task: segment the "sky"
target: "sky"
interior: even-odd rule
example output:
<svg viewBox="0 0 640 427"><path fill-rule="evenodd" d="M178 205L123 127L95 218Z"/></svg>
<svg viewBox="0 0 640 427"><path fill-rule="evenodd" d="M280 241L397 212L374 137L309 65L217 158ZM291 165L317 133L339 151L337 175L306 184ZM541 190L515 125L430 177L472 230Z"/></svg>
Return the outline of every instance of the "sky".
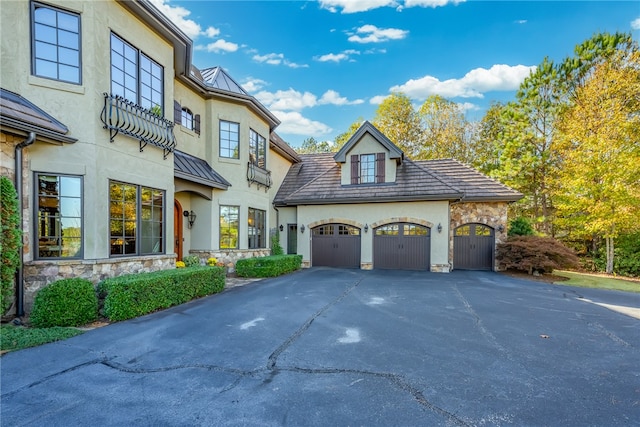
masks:
<svg viewBox="0 0 640 427"><path fill-rule="evenodd" d="M305 139L312 137L319 141L332 141L355 121L372 120L381 101L395 91L406 94L417 108L431 95L440 95L458 104L470 121L481 120L491 103L514 100L518 86L545 57L558 62L573 54L574 47L599 32L630 32L636 41L640 38L640 1L566 1L382 0L259 1L187 0L150 0L194 42L193 64L200 69L219 66L226 70L236 82L268 108L282 122L275 131L293 147L298 147Z"/></svg>

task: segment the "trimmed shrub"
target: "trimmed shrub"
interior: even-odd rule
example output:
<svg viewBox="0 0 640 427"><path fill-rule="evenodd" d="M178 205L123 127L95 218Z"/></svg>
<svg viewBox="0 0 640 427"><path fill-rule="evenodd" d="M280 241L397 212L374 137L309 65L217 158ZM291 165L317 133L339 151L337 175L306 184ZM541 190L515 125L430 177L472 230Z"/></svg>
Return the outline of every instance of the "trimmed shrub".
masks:
<svg viewBox="0 0 640 427"><path fill-rule="evenodd" d="M200 260L198 256L194 255L191 255L183 257L183 261L186 267L191 267L200 266Z"/></svg>
<svg viewBox="0 0 640 427"><path fill-rule="evenodd" d="M509 222L508 236L525 236L534 235L534 231L532 226L530 222L527 218L522 217L518 217Z"/></svg>
<svg viewBox="0 0 640 427"><path fill-rule="evenodd" d="M508 238L506 242L497 245L497 251L496 258L501 269L513 269L527 272L532 275L534 272L543 273L551 273L553 269L566 268L579 268L579 259L573 251L565 246L559 241L552 238L533 236L514 236Z"/></svg>
<svg viewBox="0 0 640 427"><path fill-rule="evenodd" d="M1 301L0 310L2 315L10 308L13 302L15 293L14 278L17 269L20 265L20 257L22 230L19 213L19 202L17 199L17 193L11 180L4 176L0 177L0 295Z"/></svg>
<svg viewBox="0 0 640 427"><path fill-rule="evenodd" d="M283 255L284 251L281 245L280 244L279 237L279 233L276 232L271 238L271 255L274 256L279 255Z"/></svg>
<svg viewBox="0 0 640 427"><path fill-rule="evenodd" d="M98 317L98 300L94 286L89 280L78 278L57 280L42 289L36 295L30 319L31 324L36 327L73 326L80 326L95 321Z"/></svg>
<svg viewBox="0 0 640 427"><path fill-rule="evenodd" d="M187 268L165 270L149 273L130 274L104 280L98 287L101 298L104 298L103 313L110 321L118 321L133 318L159 310L184 303L196 298L217 293L223 290L225 285L225 277L224 270L219 267L193 267Z"/></svg>
<svg viewBox="0 0 640 427"><path fill-rule="evenodd" d="M250 258L242 259L238 260L235 266L237 275L241 277L275 277L295 271L301 268L302 259L302 255L277 255L273 256Z"/></svg>

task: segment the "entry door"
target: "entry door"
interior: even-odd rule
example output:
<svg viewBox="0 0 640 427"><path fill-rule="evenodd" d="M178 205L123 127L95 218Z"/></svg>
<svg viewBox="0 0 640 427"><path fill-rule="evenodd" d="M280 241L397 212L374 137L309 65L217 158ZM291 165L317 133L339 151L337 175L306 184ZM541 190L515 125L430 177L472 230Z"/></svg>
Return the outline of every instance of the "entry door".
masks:
<svg viewBox="0 0 640 427"><path fill-rule="evenodd" d="M288 224L287 233L287 254L297 254L297 224Z"/></svg>
<svg viewBox="0 0 640 427"><path fill-rule="evenodd" d="M326 224L312 229L312 266L325 266L347 268L359 268L361 255L360 250L360 229L346 224Z"/></svg>
<svg viewBox="0 0 640 427"><path fill-rule="evenodd" d="M493 228L480 224L465 224L455 229L454 238L454 269L477 270L493 270L495 239L495 233Z"/></svg>
<svg viewBox="0 0 640 427"><path fill-rule="evenodd" d="M177 261L182 260L183 250L183 221L182 208L180 204L177 200L174 200L174 252L177 256Z"/></svg>

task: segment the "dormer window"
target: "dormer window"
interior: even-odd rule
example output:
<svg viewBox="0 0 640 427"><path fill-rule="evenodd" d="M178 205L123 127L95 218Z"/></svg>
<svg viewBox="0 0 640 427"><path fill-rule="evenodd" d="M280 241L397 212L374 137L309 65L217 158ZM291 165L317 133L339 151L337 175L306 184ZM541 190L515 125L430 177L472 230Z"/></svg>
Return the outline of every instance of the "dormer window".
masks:
<svg viewBox="0 0 640 427"><path fill-rule="evenodd" d="M385 183L385 153L377 153L375 154L369 154L351 155L351 185L362 184Z"/></svg>

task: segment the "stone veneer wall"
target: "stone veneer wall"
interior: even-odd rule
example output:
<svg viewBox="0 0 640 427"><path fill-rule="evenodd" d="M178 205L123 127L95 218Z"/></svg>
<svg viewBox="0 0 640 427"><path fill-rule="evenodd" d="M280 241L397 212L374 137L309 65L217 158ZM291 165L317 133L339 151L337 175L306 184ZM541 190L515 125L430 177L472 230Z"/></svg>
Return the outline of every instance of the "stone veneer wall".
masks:
<svg viewBox="0 0 640 427"><path fill-rule="evenodd" d="M85 278L96 284L105 279L126 274L146 272L175 268L175 253L174 254L160 255L120 258L115 258L91 260L69 260L35 261L25 262L24 269L24 296L25 312L30 313L36 293L45 286L57 280L67 278Z"/></svg>
<svg viewBox="0 0 640 427"><path fill-rule="evenodd" d="M267 248L262 249L246 249L208 250L191 250L188 252L192 255L197 255L200 259L200 264L206 264L207 260L212 257L216 258L218 262L222 262L227 268L228 273L233 273L235 270L235 265L237 260L245 258L262 257L271 255L271 249Z"/></svg>
<svg viewBox="0 0 640 427"><path fill-rule="evenodd" d="M495 243L497 244L506 241L508 224L507 221L508 202L463 202L461 203L452 203L450 209L450 234L449 259L452 260L455 269L454 251L453 248L454 235L455 229L459 226L469 223L478 223L486 225L494 229L495 233ZM494 259L494 270L498 271L498 264ZM499 226L503 226L503 231L499 231Z"/></svg>

